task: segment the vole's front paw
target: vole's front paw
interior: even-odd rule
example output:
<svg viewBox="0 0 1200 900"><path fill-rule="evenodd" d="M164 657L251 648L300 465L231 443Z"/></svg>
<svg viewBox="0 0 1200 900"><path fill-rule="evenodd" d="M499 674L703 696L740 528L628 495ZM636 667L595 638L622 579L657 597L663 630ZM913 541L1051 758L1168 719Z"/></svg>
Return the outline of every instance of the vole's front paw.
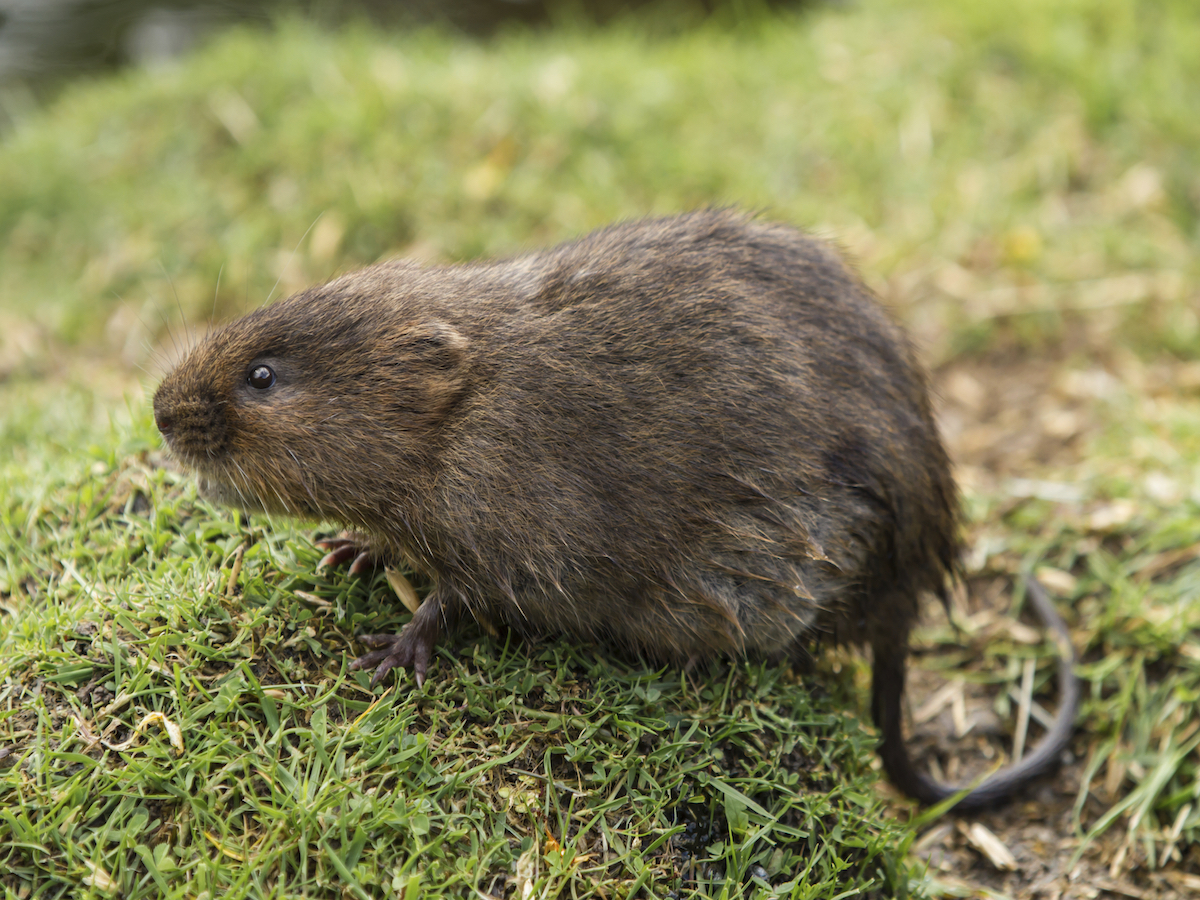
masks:
<svg viewBox="0 0 1200 900"><path fill-rule="evenodd" d="M411 622L396 635L362 635L358 638L373 650L351 662L351 669L376 668L370 683L373 688L395 667L408 668L413 670L418 687L422 685L426 675L434 646L440 634L440 616L437 603L428 601L418 609Z"/></svg>
<svg viewBox="0 0 1200 900"><path fill-rule="evenodd" d="M336 537L316 541L314 545L329 552L318 562L317 569L329 566L338 566L352 560L348 573L355 576L362 574L381 565L381 561L371 548L367 535L354 532L343 532Z"/></svg>
<svg viewBox="0 0 1200 900"><path fill-rule="evenodd" d="M360 635L359 640L367 646L378 648L352 661L351 669L376 668L370 683L371 687L377 685L394 667L412 668L418 687L424 682L434 643L412 638L412 629L409 625L401 633L394 635Z"/></svg>

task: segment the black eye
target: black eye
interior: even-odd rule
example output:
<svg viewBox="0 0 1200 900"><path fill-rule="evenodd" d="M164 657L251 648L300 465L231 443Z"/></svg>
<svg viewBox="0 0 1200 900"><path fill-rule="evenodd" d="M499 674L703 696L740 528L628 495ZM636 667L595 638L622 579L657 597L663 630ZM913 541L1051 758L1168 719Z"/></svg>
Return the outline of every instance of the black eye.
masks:
<svg viewBox="0 0 1200 900"><path fill-rule="evenodd" d="M273 386L276 380L276 376L273 370L269 366L263 365L259 365L252 368L247 375L247 383L256 389L261 390L265 390Z"/></svg>

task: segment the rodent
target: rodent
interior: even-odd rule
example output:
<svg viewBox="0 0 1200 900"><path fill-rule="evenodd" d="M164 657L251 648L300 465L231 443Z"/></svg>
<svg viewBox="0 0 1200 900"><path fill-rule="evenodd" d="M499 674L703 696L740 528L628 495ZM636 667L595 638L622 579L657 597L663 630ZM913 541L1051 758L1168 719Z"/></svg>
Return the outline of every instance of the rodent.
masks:
<svg viewBox="0 0 1200 900"><path fill-rule="evenodd" d="M174 455L199 476L203 496L241 508L343 523L362 536L335 546L329 557L341 562L363 549L375 558L406 563L430 578L432 590L401 634L364 636L373 650L353 664L377 668L373 684L397 665L424 679L434 644L468 615L533 634L560 632L679 664L718 654L796 657L813 637L871 646L873 653L873 716L881 731L884 768L899 788L928 804L956 792L917 771L902 741L901 704L909 635L923 594L941 597L958 570L960 547L958 493L931 411L927 379L907 336L833 249L795 230L725 209L613 225L554 248L506 260L436 267L385 261L264 307L212 333L163 380L154 397L154 419ZM1071 735L1078 694L1066 628L1037 584L1030 584L1034 608L1060 639L1059 719L1032 755L985 780L958 803L961 811L993 803L1052 766Z"/></svg>

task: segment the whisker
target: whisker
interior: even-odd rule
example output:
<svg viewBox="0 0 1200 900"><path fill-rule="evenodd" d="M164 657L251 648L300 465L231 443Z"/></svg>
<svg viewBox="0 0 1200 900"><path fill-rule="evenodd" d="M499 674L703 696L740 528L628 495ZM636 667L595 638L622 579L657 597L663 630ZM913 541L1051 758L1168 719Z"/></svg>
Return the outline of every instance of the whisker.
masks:
<svg viewBox="0 0 1200 900"><path fill-rule="evenodd" d="M324 214L322 211L313 221L296 244L288 259L287 263L281 269L276 281L263 304L269 303L280 283L284 274L290 266L300 246L316 224Z"/></svg>
<svg viewBox="0 0 1200 900"><path fill-rule="evenodd" d="M305 477L305 469L295 452L289 447L284 447L286 451L296 464L298 477L299 482L312 501L314 511L319 510L320 506L315 495Z"/></svg>
<svg viewBox="0 0 1200 900"><path fill-rule="evenodd" d="M210 312L210 323L215 320L221 281L223 274L224 262L219 269L213 294L212 308Z"/></svg>

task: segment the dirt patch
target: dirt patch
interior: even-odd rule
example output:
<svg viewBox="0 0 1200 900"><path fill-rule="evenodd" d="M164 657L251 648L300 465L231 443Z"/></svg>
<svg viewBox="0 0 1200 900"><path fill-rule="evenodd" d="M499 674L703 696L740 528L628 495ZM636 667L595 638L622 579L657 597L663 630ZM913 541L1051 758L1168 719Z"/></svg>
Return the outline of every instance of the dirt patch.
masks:
<svg viewBox="0 0 1200 900"><path fill-rule="evenodd" d="M970 817L946 817L927 828L914 844L913 855L926 863L935 888L944 896L1034 898L1180 898L1200 895L1200 854L1197 847L1171 841L1168 824L1164 840L1148 848L1131 839L1125 816L1080 851L1083 835L1121 799L1122 779L1106 776L1106 766L1089 767L1100 751L1101 737L1089 733L1083 721L1057 772L1042 779L1014 803ZM1079 361L959 361L934 373L940 421L965 491L993 495L1029 490L1060 494L1069 507L1075 479L1082 479L1094 464L1088 451L1121 415L1143 421L1164 398L1193 397L1200 386L1200 366L1194 363L1145 363L1132 357ZM963 782L988 771L1010 752L1009 728L995 712L996 686L966 682L949 683L944 676L921 666L919 647L909 679L911 751L922 760L942 760L944 778ZM1022 639L1025 626L1009 618L1010 588L1007 578L970 577L968 589L955 598L955 618L971 624L962 638L963 659L981 658L995 638ZM1036 699L1053 712L1056 700L1051 686ZM1091 768L1095 773L1081 801L1081 783ZM1031 726L1030 744L1037 741L1041 729Z"/></svg>

